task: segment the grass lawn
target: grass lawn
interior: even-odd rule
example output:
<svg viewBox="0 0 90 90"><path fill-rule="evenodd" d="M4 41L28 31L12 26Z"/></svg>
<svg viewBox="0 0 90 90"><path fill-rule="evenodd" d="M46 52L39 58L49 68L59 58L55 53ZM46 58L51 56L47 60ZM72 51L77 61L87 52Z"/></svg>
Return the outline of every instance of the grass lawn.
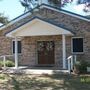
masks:
<svg viewBox="0 0 90 90"><path fill-rule="evenodd" d="M6 75L4 74L0 74L0 90L90 90L90 75L88 76L82 75L78 76L70 75L62 75L64 74L58 75L15 75L17 74L13 75L7 74Z"/></svg>

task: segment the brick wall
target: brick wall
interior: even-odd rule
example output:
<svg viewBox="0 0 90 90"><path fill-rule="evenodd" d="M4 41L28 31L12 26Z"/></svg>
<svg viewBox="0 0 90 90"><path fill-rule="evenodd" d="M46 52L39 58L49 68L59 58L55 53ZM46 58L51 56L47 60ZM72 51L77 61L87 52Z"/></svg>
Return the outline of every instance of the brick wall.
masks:
<svg viewBox="0 0 90 90"><path fill-rule="evenodd" d="M34 16L37 16L46 20L51 21L56 24L59 25L61 25L65 27L75 33L74 36L75 37L83 37L84 39L84 52L83 56L81 53L81 55L77 55L78 57L78 61L79 59L86 60L89 62L90 62L90 22L85 21L68 15L58 12L48 9L45 8L43 9L38 10L40 11L34 12L30 15L26 16L28 17L23 18L19 21L11 25L6 28L2 29L0 32L0 55L8 54L12 54L12 49L11 51L12 46L11 41L12 43L12 39L5 37L5 33L12 30L18 26L26 22L31 18ZM44 37L44 35L41 39L41 37L26 37L22 38L22 58L20 62L20 64L26 64L33 65L37 64L37 58L36 45L37 40L54 40L55 42L55 58L56 66L58 66L62 67L62 60L61 62L62 54L62 45L61 36L52 36L48 37L50 36ZM67 37L67 58L70 54L71 56L71 37Z"/></svg>
<svg viewBox="0 0 90 90"><path fill-rule="evenodd" d="M20 63L22 65L34 66L38 64L38 60L37 45L37 41L54 41L55 45L55 53L54 51L55 55L55 67L62 68L62 36L61 35L59 36L45 36L31 37L24 37L22 40L22 59ZM71 54L70 51L71 51L70 48L71 39L70 41L71 38L70 37L66 37L66 43L67 53L67 57Z"/></svg>

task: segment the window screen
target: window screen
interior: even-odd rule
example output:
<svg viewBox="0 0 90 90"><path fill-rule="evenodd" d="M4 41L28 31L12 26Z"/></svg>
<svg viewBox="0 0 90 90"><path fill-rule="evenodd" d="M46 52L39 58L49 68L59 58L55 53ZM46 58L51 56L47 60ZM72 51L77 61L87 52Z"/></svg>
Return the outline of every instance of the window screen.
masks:
<svg viewBox="0 0 90 90"><path fill-rule="evenodd" d="M82 53L83 51L83 38L73 38L72 41L72 45L73 49L72 47L73 53L74 53L78 52L76 53Z"/></svg>
<svg viewBox="0 0 90 90"><path fill-rule="evenodd" d="M18 53L21 53L21 41L18 41L17 45L18 43ZM13 53L15 53L15 41L13 41Z"/></svg>

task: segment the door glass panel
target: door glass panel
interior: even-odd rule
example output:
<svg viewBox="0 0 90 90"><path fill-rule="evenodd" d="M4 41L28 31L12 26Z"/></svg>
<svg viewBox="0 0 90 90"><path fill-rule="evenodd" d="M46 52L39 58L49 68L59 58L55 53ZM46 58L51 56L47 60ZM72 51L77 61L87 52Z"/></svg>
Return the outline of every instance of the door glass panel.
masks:
<svg viewBox="0 0 90 90"><path fill-rule="evenodd" d="M54 41L40 41L37 43L38 53L38 64L48 65L49 64L54 64Z"/></svg>
<svg viewBox="0 0 90 90"><path fill-rule="evenodd" d="M47 42L47 44L46 48L48 51L52 51L54 46L54 44L51 40L50 42Z"/></svg>
<svg viewBox="0 0 90 90"><path fill-rule="evenodd" d="M43 51L44 49L44 42L39 42L38 45L37 49L38 47L38 51Z"/></svg>

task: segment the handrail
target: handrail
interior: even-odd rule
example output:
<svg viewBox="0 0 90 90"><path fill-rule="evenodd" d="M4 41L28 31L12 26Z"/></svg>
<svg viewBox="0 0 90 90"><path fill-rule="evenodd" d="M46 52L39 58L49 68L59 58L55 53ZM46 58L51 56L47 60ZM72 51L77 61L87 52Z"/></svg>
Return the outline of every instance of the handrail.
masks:
<svg viewBox="0 0 90 90"><path fill-rule="evenodd" d="M0 56L1 57L5 57L3 56L9 57L10 56L14 56L14 54L12 55L4 55Z"/></svg>
<svg viewBox="0 0 90 90"><path fill-rule="evenodd" d="M72 69L73 71L74 65L75 63L77 58L76 55L72 55L67 58L68 62L68 67L69 75L71 72Z"/></svg>
<svg viewBox="0 0 90 90"><path fill-rule="evenodd" d="M3 55L1 56L0 57L1 58L3 58L4 68L5 70L6 67L6 63L5 65L6 59L6 57L10 57L15 55Z"/></svg>

